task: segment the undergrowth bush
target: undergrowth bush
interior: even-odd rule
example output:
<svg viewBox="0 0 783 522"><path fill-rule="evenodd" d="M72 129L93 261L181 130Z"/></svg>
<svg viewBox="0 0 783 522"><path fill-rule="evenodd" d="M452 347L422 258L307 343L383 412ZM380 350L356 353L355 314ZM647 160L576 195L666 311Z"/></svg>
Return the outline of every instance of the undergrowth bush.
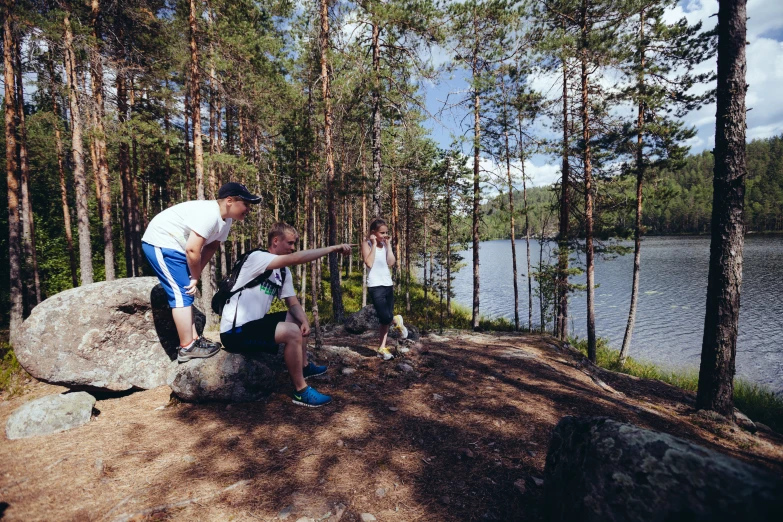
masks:
<svg viewBox="0 0 783 522"><path fill-rule="evenodd" d="M406 310L406 284L400 284L395 289L395 313L403 316L406 324L412 324L424 331L438 331L442 329L471 329L472 311L452 301L450 315L446 309L446 299L441 304L439 296L430 289L426 298L423 285L415 281L411 281L409 290L411 311ZM348 278L343 274L341 287L343 291L343 303L346 317L360 309L362 302L362 275L360 271L355 271ZM322 325L333 322L332 300L328 272L324 270L322 277L321 299L319 299L319 318ZM479 323L480 329L496 331L513 331L513 324L505 318L491 318L481 317ZM306 306L308 316L312 319L309 297ZM367 304L372 304L368 295Z"/></svg>
<svg viewBox="0 0 783 522"><path fill-rule="evenodd" d="M8 392L9 396L14 396L21 393L23 387L21 381L25 373L18 361L13 350L8 342L0 342L0 393Z"/></svg>

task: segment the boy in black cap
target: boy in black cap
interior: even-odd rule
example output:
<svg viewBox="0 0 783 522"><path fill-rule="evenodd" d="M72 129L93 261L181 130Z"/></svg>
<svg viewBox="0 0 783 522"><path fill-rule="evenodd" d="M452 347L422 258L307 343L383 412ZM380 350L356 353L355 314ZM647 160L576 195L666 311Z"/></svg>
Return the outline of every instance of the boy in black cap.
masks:
<svg viewBox="0 0 783 522"><path fill-rule="evenodd" d="M184 202L173 206L156 215L149 224L142 239L142 248L168 296L168 300L180 340L178 362L184 362L194 358L206 358L216 354L220 349L219 345L197 336L191 308L199 277L221 243L227 239L233 221L243 221L250 209L250 204L261 203L261 197L251 194L245 186L239 183L228 182L219 189L217 200L200 200Z"/></svg>

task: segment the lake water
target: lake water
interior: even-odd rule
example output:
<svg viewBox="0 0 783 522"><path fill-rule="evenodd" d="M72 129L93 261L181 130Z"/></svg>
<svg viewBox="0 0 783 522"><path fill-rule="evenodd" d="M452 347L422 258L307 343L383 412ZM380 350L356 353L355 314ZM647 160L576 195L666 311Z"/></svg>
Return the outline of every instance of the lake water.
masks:
<svg viewBox="0 0 783 522"><path fill-rule="evenodd" d="M642 241L640 291L630 356L670 368L699 368L706 298L710 238L706 237L648 237ZM745 241L739 334L736 365L738 375L768 386L780 393L783 387L783 236L748 236ZM595 306L597 335L608 339L614 349L621 347L628 316L632 278L633 254L609 260L597 259L595 271ZM480 250L481 272L480 313L485 316L513 318L513 289L510 240L481 242ZM472 249L461 253L467 265L457 273L454 285L457 302L472 309ZM569 334L586 338L586 292L571 295L569 306ZM523 238L517 242L521 324L526 325L528 316L525 242ZM538 242L531 240L531 265L537 264L540 250ZM539 324L538 300L534 297L533 324ZM571 279L584 284L585 275ZM553 245L545 246L545 255Z"/></svg>

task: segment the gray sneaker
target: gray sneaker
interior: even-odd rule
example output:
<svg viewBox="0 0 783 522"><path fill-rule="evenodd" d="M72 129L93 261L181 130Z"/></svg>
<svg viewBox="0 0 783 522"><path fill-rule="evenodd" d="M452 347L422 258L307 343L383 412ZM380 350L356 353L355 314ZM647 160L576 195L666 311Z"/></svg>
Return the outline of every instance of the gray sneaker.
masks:
<svg viewBox="0 0 783 522"><path fill-rule="evenodd" d="M177 359L180 364L194 358L208 358L217 354L220 350L220 345L216 343L209 341L203 337L198 337L189 349L180 348L179 350Z"/></svg>

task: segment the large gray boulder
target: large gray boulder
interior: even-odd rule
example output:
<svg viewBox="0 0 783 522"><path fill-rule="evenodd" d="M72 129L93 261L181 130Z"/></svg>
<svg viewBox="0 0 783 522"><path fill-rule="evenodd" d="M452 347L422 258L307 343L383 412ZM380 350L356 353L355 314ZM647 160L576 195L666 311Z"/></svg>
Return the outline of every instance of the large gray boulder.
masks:
<svg viewBox="0 0 783 522"><path fill-rule="evenodd" d="M346 318L344 324L345 330L354 334L361 334L370 331L377 331L380 325L374 306L368 305ZM405 323L404 324L408 331L408 339L415 340L420 340L420 332L415 326ZM393 327L389 332L389 337L393 339L398 339L401 334Z"/></svg>
<svg viewBox="0 0 783 522"><path fill-rule="evenodd" d="M380 325L377 315L373 306L372 305L368 305L346 318L344 324L346 331L355 334L361 334L367 331L377 331Z"/></svg>
<svg viewBox="0 0 783 522"><path fill-rule="evenodd" d="M63 431L86 424L90 421L96 399L84 391L71 393L46 396L26 403L11 414L6 425L6 435L9 440L18 439L50 434Z"/></svg>
<svg viewBox="0 0 783 522"><path fill-rule="evenodd" d="M150 389L166 384L168 374L176 365L176 353L179 342L165 293L155 277L142 277L95 283L65 291L50 297L34 308L30 316L24 321L15 349L16 356L26 371L39 380L76 389L120 391L135 389ZM198 331L204 325L204 315L194 306Z"/></svg>
<svg viewBox="0 0 783 522"><path fill-rule="evenodd" d="M222 401L233 402L249 402L261 400L270 394L275 384L274 357L265 355L253 356L221 350L217 355L204 359L193 359L174 368L168 379L168 383L175 395L182 400L189 402Z"/></svg>
<svg viewBox="0 0 783 522"><path fill-rule="evenodd" d="M545 505L550 522L579 520L585 522L687 521L696 522L783 520L783 483L779 478L740 461L672 436L603 418L584 418L564 417L554 429L545 467Z"/></svg>

